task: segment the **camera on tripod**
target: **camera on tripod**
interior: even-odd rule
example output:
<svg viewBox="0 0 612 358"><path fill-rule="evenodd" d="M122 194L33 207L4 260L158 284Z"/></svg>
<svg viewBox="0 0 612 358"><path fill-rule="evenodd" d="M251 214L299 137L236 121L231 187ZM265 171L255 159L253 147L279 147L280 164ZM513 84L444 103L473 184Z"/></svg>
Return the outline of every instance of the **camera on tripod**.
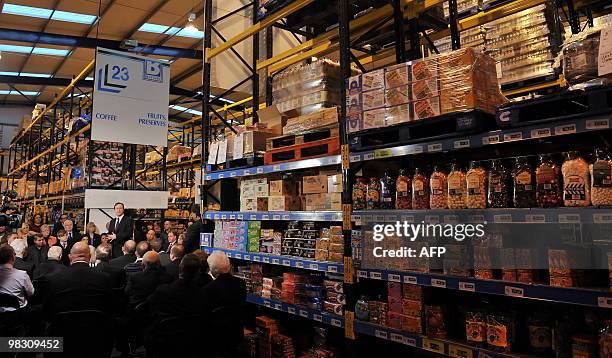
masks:
<svg viewBox="0 0 612 358"><path fill-rule="evenodd" d="M17 198L17 192L13 190L5 190L2 194L0 210L0 226L4 226L15 229L20 227L23 218L21 214L8 214L9 211L16 210L16 208L11 205L13 200Z"/></svg>

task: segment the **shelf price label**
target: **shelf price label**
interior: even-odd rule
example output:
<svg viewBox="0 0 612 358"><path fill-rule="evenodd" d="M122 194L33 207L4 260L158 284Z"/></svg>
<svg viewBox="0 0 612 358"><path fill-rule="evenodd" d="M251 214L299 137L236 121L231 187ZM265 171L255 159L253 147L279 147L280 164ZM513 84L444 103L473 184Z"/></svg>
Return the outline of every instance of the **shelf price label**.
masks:
<svg viewBox="0 0 612 358"><path fill-rule="evenodd" d="M436 224L440 222L440 217L437 215L426 215L424 219L425 223L432 224Z"/></svg>
<svg viewBox="0 0 612 358"><path fill-rule="evenodd" d="M473 292L475 292L475 285L474 283L466 282L459 282L459 290Z"/></svg>
<svg viewBox="0 0 612 358"><path fill-rule="evenodd" d="M419 145L414 145L416 146L410 146L408 150L408 154L418 154L423 153L423 146Z"/></svg>
<svg viewBox="0 0 612 358"><path fill-rule="evenodd" d="M221 179L225 178L225 175L222 173L221 172L218 176L219 179Z"/></svg>
<svg viewBox="0 0 612 358"><path fill-rule="evenodd" d="M302 261L298 261L295 263L295 267L300 268L304 268L304 263Z"/></svg>
<svg viewBox="0 0 612 358"><path fill-rule="evenodd" d="M284 214L283 216L283 220L290 220L290 215L288 214Z"/></svg>
<svg viewBox="0 0 612 358"><path fill-rule="evenodd" d="M230 214L229 217L230 220L235 220L236 219L236 215L234 214Z"/></svg>
<svg viewBox="0 0 612 358"><path fill-rule="evenodd" d="M243 175L250 175L251 173L249 169L244 169L243 171Z"/></svg>
<svg viewBox="0 0 612 358"><path fill-rule="evenodd" d="M509 214L501 214L497 215L494 215L493 219L494 223L511 223L512 221L512 216Z"/></svg>
<svg viewBox="0 0 612 358"><path fill-rule="evenodd" d="M226 220L227 219L227 215L226 214L222 214L221 217L222 220Z"/></svg>
<svg viewBox="0 0 612 358"><path fill-rule="evenodd" d="M459 216L455 215L444 215L443 220L445 224L455 224L459 223Z"/></svg>
<svg viewBox="0 0 612 358"><path fill-rule="evenodd" d="M238 220L243 220L244 219L244 215L242 214L238 214L237 217Z"/></svg>
<svg viewBox="0 0 612 358"><path fill-rule="evenodd" d="M543 214L529 214L525 216L525 221L529 223L542 223L546 222L546 216Z"/></svg>
<svg viewBox="0 0 612 358"><path fill-rule="evenodd" d="M374 158L377 159L387 158L392 156L392 152L391 149L378 149L374 151Z"/></svg>
<svg viewBox="0 0 612 358"><path fill-rule="evenodd" d="M388 281L395 282L401 282L401 280L400 275L396 274L388 274Z"/></svg>
<svg viewBox="0 0 612 358"><path fill-rule="evenodd" d="M274 309L278 310L282 310L282 305L278 303L275 303L274 305Z"/></svg>
<svg viewBox="0 0 612 358"><path fill-rule="evenodd" d="M378 330L375 330L375 336L382 339L387 339L388 335L386 331L380 330L376 329Z"/></svg>
<svg viewBox="0 0 612 358"><path fill-rule="evenodd" d="M368 278L368 274L367 271L359 270L357 270L357 277L362 278Z"/></svg>
<svg viewBox="0 0 612 358"><path fill-rule="evenodd" d="M524 297L524 291L522 288L509 286L505 286L505 295L513 297Z"/></svg>
<svg viewBox="0 0 612 358"><path fill-rule="evenodd" d="M521 140L523 139L522 134L522 132L516 132L512 133L504 134L504 142L509 142Z"/></svg>
<svg viewBox="0 0 612 358"><path fill-rule="evenodd" d="M417 284L417 277L415 276L411 276L405 275L403 278L403 283L410 284Z"/></svg>
<svg viewBox="0 0 612 358"><path fill-rule="evenodd" d="M386 217L385 215L385 221L383 222L394 222L398 221L396 215L387 215Z"/></svg>
<svg viewBox="0 0 612 358"><path fill-rule="evenodd" d="M249 220L255 220L257 219L257 215L254 214L249 216Z"/></svg>
<svg viewBox="0 0 612 358"><path fill-rule="evenodd" d="M612 308L612 297L598 297L597 303L599 307L608 308Z"/></svg>
<svg viewBox="0 0 612 358"><path fill-rule="evenodd" d="M401 216L401 221L405 221L407 222L414 223L415 221L415 220L414 216L410 215L405 215L407 216Z"/></svg>
<svg viewBox="0 0 612 358"><path fill-rule="evenodd" d="M558 217L559 222L562 223L580 223L580 215L578 214L559 214Z"/></svg>
<svg viewBox="0 0 612 358"><path fill-rule="evenodd" d="M442 288L446 288L446 280L441 279L437 279L433 278L431 280L431 286L436 287Z"/></svg>
<svg viewBox="0 0 612 358"><path fill-rule="evenodd" d="M586 127L588 130L592 130L605 129L609 128L609 120L607 119L599 119L595 120L587 120L586 123Z"/></svg>
<svg viewBox="0 0 612 358"><path fill-rule="evenodd" d="M540 129L535 129L531 130L530 135L530 137L535 139L540 138L548 137L552 135L551 133L551 129L549 128L538 128Z"/></svg>
<svg viewBox="0 0 612 358"><path fill-rule="evenodd" d="M468 139L464 139L462 140L454 141L453 147L456 149L470 148L470 140Z"/></svg>
<svg viewBox="0 0 612 358"><path fill-rule="evenodd" d="M452 344L449 344L449 356L456 358L473 358L473 353L471 349Z"/></svg>
<svg viewBox="0 0 612 358"><path fill-rule="evenodd" d="M272 260L272 264L278 265L279 263L280 265L280 260L277 258L273 258Z"/></svg>
<svg viewBox="0 0 612 358"><path fill-rule="evenodd" d="M432 143L434 144L429 144L427 147L427 151L430 152L437 152L442 151L443 147L442 143Z"/></svg>
<svg viewBox="0 0 612 358"><path fill-rule="evenodd" d="M271 307L271 302L266 300L264 300L264 306L267 307Z"/></svg>
<svg viewBox="0 0 612 358"><path fill-rule="evenodd" d="M488 136L482 137L482 145L496 144L499 143L500 140L499 135L492 135Z"/></svg>
<svg viewBox="0 0 612 358"><path fill-rule="evenodd" d="M593 222L599 224L603 224L612 223L612 214L608 214L596 213L598 214L593 214Z"/></svg>
<svg viewBox="0 0 612 358"><path fill-rule="evenodd" d="M369 153L367 153L363 154L363 160L373 160L375 157L375 153L373 152Z"/></svg>
<svg viewBox="0 0 612 358"><path fill-rule="evenodd" d="M351 155L350 158L350 162L358 162L360 160L361 156L359 155Z"/></svg>
<svg viewBox="0 0 612 358"><path fill-rule="evenodd" d="M576 133L576 125L574 124L569 124L565 125L555 126L555 135L563 135Z"/></svg>
<svg viewBox="0 0 612 358"><path fill-rule="evenodd" d="M411 346L416 347L417 345L416 339L414 338L408 337L404 337L405 342L403 343L409 346Z"/></svg>
<svg viewBox="0 0 612 358"><path fill-rule="evenodd" d="M230 177L236 177L237 175L238 174L234 171L233 171L231 172L230 173Z"/></svg>
<svg viewBox="0 0 612 358"><path fill-rule="evenodd" d="M484 216L485 215L472 215L468 217L469 222L474 223L482 223L485 221Z"/></svg>
<svg viewBox="0 0 612 358"><path fill-rule="evenodd" d="M330 323L332 324L330 325L337 327L341 327L342 325L340 320L338 319L331 319Z"/></svg>
<svg viewBox="0 0 612 358"><path fill-rule="evenodd" d="M422 343L424 349L430 351L440 354L444 354L444 343L436 340L426 339L428 338L423 338Z"/></svg>
<svg viewBox="0 0 612 358"><path fill-rule="evenodd" d="M374 271L370 272L370 278L372 279L381 280L382 275L381 274L380 272L379 272Z"/></svg>
<svg viewBox="0 0 612 358"><path fill-rule="evenodd" d="M385 218L384 215L374 215L374 222L384 222Z"/></svg>
<svg viewBox="0 0 612 358"><path fill-rule="evenodd" d="M396 333L390 333L389 338L392 341L399 343L404 344L404 336L401 335Z"/></svg>
<svg viewBox="0 0 612 358"><path fill-rule="evenodd" d="M263 214L262 216L262 220L269 220L269 215L267 214Z"/></svg>
<svg viewBox="0 0 612 358"><path fill-rule="evenodd" d="M270 263L270 258L266 257L263 257L262 261L265 263Z"/></svg>
<svg viewBox="0 0 612 358"><path fill-rule="evenodd" d="M296 309L293 307L288 307L287 312L291 314L295 314L294 315L296 314Z"/></svg>
<svg viewBox="0 0 612 358"><path fill-rule="evenodd" d="M279 214L274 214L273 216L273 220L279 220L281 219L281 215Z"/></svg>
<svg viewBox="0 0 612 358"><path fill-rule="evenodd" d="M261 257L259 256L253 256L253 261L258 262L260 262L261 261Z"/></svg>
<svg viewBox="0 0 612 358"><path fill-rule="evenodd" d="M322 315L318 314L313 314L313 318L315 321L322 322Z"/></svg>
<svg viewBox="0 0 612 358"><path fill-rule="evenodd" d="M308 312L305 310L301 310L300 308L299 312L299 316L304 317L308 318L306 317L308 317Z"/></svg>
<svg viewBox="0 0 612 358"><path fill-rule="evenodd" d="M273 171L279 171L281 170L281 166L279 165L273 165L272 170Z"/></svg>
<svg viewBox="0 0 612 358"><path fill-rule="evenodd" d="M239 253L237 253L234 255L236 259L241 259L242 257L243 256Z"/></svg>
<svg viewBox="0 0 612 358"><path fill-rule="evenodd" d="M338 271L338 267L333 265L331 265L327 267L327 271L333 273L337 273Z"/></svg>
<svg viewBox="0 0 612 358"><path fill-rule="evenodd" d="M246 254L243 256L244 260L251 260L251 256Z"/></svg>
<svg viewBox="0 0 612 358"><path fill-rule="evenodd" d="M264 168L262 167L258 167L257 169L256 167L256 172L257 174L261 174L264 173Z"/></svg>
<svg viewBox="0 0 612 358"><path fill-rule="evenodd" d="M311 270L319 270L318 264L314 263L310 263L312 264L309 264L308 268Z"/></svg>

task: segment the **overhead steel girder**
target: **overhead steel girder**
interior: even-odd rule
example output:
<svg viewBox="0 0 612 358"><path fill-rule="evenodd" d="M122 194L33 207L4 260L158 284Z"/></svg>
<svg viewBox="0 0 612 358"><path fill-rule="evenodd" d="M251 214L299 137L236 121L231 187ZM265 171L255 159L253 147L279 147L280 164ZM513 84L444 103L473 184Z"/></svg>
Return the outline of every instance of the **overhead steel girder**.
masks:
<svg viewBox="0 0 612 358"><path fill-rule="evenodd" d="M47 78L28 76L16 76L0 75L0 83L29 85L50 86L66 87L71 83L71 79L63 78ZM170 95L182 96L192 98L199 101L202 99L202 94L194 91L174 86L170 86ZM81 80L77 82L77 86L82 87L93 88L93 80ZM218 106L224 106L228 104L220 100L215 100L211 102ZM237 106L238 111L243 106Z"/></svg>
<svg viewBox="0 0 612 358"><path fill-rule="evenodd" d="M105 39L100 39L49 33L45 33L4 28L0 28L0 40L53 45L93 49L99 46L106 48L144 54L201 60L204 54L201 50L142 44L135 47L126 49L121 47L121 41Z"/></svg>

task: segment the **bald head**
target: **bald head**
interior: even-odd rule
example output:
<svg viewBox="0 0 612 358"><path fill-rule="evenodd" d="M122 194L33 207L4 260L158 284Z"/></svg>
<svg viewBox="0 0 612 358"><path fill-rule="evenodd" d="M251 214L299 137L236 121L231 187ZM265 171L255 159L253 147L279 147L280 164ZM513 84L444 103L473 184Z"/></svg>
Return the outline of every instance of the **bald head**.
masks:
<svg viewBox="0 0 612 358"><path fill-rule="evenodd" d="M153 251L149 251L144 254L142 262L143 270L146 271L160 267L161 263L160 262L159 255L157 252Z"/></svg>
<svg viewBox="0 0 612 358"><path fill-rule="evenodd" d="M71 264L73 264L77 261L82 261L89 262L91 258L91 254L90 249L88 243L83 241L79 241L72 246L69 256Z"/></svg>
<svg viewBox="0 0 612 358"><path fill-rule="evenodd" d="M48 255L47 253L48 259L49 260L60 261L62 254L62 248L59 246L51 246L48 250Z"/></svg>
<svg viewBox="0 0 612 358"><path fill-rule="evenodd" d="M123 245L123 250L124 254L134 254L136 247L136 242L133 240L127 240Z"/></svg>

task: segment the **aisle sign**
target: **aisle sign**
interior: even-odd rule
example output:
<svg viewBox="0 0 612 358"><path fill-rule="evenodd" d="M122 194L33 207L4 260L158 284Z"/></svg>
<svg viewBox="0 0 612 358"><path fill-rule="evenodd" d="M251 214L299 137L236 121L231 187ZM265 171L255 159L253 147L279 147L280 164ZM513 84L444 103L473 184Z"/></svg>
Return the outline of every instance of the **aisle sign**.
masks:
<svg viewBox="0 0 612 358"><path fill-rule="evenodd" d="M170 69L169 63L124 52L101 48L97 48L96 61L91 138L95 140L146 145L167 146L169 89Z"/></svg>

